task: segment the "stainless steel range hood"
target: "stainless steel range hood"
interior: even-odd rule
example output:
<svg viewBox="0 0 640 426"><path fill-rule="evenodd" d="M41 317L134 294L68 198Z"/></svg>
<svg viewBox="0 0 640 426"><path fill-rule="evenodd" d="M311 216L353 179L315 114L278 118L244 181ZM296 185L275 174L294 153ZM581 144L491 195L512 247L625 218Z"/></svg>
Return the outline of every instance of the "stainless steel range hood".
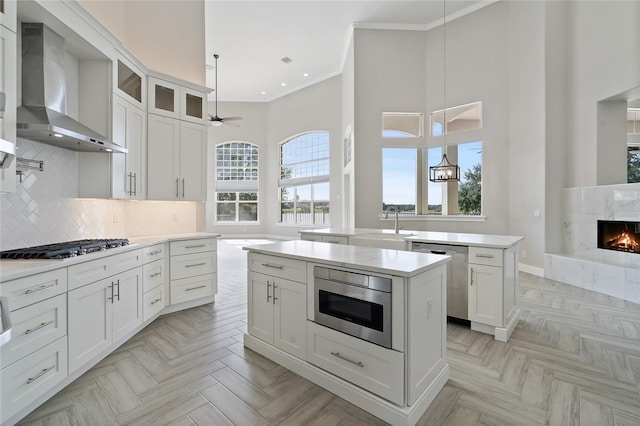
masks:
<svg viewBox="0 0 640 426"><path fill-rule="evenodd" d="M22 106L17 109L17 136L24 138L76 151L97 152L114 152L127 153L126 149L107 140L107 138L73 119L66 114L66 85L64 60L65 42L63 38L41 23L23 23L21 28L22 36Z"/></svg>

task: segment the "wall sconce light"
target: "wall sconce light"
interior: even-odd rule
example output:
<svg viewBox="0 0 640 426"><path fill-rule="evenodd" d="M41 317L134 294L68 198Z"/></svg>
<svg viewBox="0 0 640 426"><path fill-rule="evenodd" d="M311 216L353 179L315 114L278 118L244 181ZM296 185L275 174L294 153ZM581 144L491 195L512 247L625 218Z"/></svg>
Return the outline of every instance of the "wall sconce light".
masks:
<svg viewBox="0 0 640 426"><path fill-rule="evenodd" d="M455 164L451 164L448 160L446 153L444 153L441 162L435 166L429 166L429 180L433 182L439 182L460 181L460 170L459 166Z"/></svg>

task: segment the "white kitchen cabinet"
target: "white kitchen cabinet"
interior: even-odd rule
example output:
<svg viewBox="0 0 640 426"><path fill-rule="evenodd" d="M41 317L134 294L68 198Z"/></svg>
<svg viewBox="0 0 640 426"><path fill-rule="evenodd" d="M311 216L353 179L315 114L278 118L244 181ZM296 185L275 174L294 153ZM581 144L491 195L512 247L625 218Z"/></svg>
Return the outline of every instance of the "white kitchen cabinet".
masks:
<svg viewBox="0 0 640 426"><path fill-rule="evenodd" d="M214 297L217 291L217 240L213 238L204 238L170 242L169 248L170 252L170 300L172 305L199 299L205 297Z"/></svg>
<svg viewBox="0 0 640 426"><path fill-rule="evenodd" d="M8 29L14 33L18 32L17 31L17 0L0 0L0 24Z"/></svg>
<svg viewBox="0 0 640 426"><path fill-rule="evenodd" d="M306 358L306 343L307 293L306 276L299 283L282 277L289 275L284 272L282 261L299 263L306 270L305 262L275 257L256 255L252 253L249 256L248 291L248 333L270 344L302 359ZM271 274L264 274L264 268L272 267ZM259 260L255 262L255 255Z"/></svg>
<svg viewBox="0 0 640 426"><path fill-rule="evenodd" d="M469 246L468 285L468 313L472 329L494 335L497 340L507 341L517 323L519 312L516 303L516 294L518 262L517 245L505 249Z"/></svg>
<svg viewBox="0 0 640 426"><path fill-rule="evenodd" d="M75 289L68 293L69 343L69 371L72 373L105 351L141 324L143 319L142 308L142 267L135 268L96 282Z"/></svg>
<svg viewBox="0 0 640 426"><path fill-rule="evenodd" d="M187 87L180 84L151 76L148 77L149 86L148 90L149 102L149 113L159 115L191 122L198 124L207 124L207 94L203 91Z"/></svg>
<svg viewBox="0 0 640 426"><path fill-rule="evenodd" d="M166 244L158 244L143 249L143 276L142 281L143 303L142 311L143 313L143 321L147 321L157 314L164 308L166 303L165 292L165 284L167 280L165 256L166 248Z"/></svg>
<svg viewBox="0 0 640 426"><path fill-rule="evenodd" d="M111 189L113 198L128 199L145 199L146 155L146 113L142 109L114 94L113 99L113 142L128 149L128 154L116 153L112 154Z"/></svg>
<svg viewBox="0 0 640 426"><path fill-rule="evenodd" d="M148 115L148 198L158 200L206 200L206 178L207 126L188 122L172 118L150 114Z"/></svg>
<svg viewBox="0 0 640 426"><path fill-rule="evenodd" d="M502 268L493 266L470 264L469 269L468 315L470 320L489 325L501 327L503 325L502 312Z"/></svg>
<svg viewBox="0 0 640 426"><path fill-rule="evenodd" d="M4 0L4 13L0 13L2 20L0 27L0 111L0 132L0 143L5 144L13 151L15 150L16 134L16 96L17 84L16 80L17 66L17 45L15 29L15 2ZM16 186L16 177L15 168L16 164L15 155L4 158L0 157L1 164L0 169L0 193L15 192ZM13 26L5 27L12 22Z"/></svg>
<svg viewBox="0 0 640 426"><path fill-rule="evenodd" d="M113 83L114 93L131 102L142 110L146 111L147 97L147 84L145 72L131 60L119 54L113 62L114 69L112 74L114 79Z"/></svg>

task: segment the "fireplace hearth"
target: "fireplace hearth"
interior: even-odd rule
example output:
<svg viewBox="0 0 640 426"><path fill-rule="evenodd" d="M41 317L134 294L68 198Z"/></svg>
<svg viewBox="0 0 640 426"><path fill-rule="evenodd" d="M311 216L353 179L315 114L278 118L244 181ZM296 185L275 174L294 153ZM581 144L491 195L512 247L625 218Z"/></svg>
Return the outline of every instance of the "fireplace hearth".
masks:
<svg viewBox="0 0 640 426"><path fill-rule="evenodd" d="M626 221L604 221L598 220L598 248L617 251L640 254L640 222Z"/></svg>

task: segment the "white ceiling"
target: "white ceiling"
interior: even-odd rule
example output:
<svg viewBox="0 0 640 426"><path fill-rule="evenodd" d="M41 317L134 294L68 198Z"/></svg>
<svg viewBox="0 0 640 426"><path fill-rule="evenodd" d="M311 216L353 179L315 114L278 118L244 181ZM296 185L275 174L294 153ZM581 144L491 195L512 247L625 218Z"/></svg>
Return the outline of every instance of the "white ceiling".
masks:
<svg viewBox="0 0 640 426"><path fill-rule="evenodd" d="M494 2L496 0L432 0L394 1L344 0L234 1L205 0L206 21L207 85L214 88L213 54L218 53L218 101L270 101L309 85L341 73L352 25L359 28L428 29L442 24L445 7L448 21ZM286 64L280 60L286 56L293 62ZM212 92L210 99L215 99Z"/></svg>

